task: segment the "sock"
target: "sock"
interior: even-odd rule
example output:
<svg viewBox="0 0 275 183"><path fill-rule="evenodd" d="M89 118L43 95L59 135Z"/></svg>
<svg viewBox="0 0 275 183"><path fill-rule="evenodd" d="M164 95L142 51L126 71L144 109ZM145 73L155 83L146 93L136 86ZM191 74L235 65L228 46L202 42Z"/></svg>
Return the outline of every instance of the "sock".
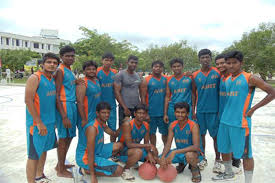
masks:
<svg viewBox="0 0 275 183"><path fill-rule="evenodd" d="M245 183L252 183L253 173L253 171L250 171L244 170L245 179Z"/></svg>
<svg viewBox="0 0 275 183"><path fill-rule="evenodd" d="M223 163L225 167L225 172L226 174L230 174L233 173L232 166L232 160L228 161L223 161Z"/></svg>

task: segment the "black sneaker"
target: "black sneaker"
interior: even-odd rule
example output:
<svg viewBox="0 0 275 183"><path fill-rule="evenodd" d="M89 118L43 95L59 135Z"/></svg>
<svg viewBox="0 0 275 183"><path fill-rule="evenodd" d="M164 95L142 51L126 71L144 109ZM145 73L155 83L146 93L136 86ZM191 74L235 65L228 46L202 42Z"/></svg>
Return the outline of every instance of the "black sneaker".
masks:
<svg viewBox="0 0 275 183"><path fill-rule="evenodd" d="M241 163L241 160L239 159L234 159L233 157L232 162L232 166L239 168Z"/></svg>

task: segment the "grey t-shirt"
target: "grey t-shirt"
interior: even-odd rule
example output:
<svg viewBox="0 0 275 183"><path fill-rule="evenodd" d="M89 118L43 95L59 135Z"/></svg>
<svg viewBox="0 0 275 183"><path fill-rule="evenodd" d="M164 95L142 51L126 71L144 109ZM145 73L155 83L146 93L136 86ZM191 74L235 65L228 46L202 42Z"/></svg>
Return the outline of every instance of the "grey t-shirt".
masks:
<svg viewBox="0 0 275 183"><path fill-rule="evenodd" d="M139 75L135 72L132 74L130 74L126 71L128 70L122 70L117 74L115 76L115 83L121 85L121 94L124 102L128 108L133 108L138 104L140 103L139 87L141 83L141 79Z"/></svg>

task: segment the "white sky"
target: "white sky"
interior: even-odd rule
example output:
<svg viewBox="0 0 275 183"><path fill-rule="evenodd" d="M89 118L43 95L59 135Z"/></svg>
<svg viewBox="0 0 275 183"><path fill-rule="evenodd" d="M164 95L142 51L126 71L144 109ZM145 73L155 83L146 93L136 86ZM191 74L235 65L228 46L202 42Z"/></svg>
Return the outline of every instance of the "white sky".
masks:
<svg viewBox="0 0 275 183"><path fill-rule="evenodd" d="M209 48L213 50L221 51L226 47L230 46L233 41L240 39L243 33L255 28L262 22L275 22L275 0L187 0L96 0L78 0L72 1L66 0L0 0L0 31L9 32L31 36L39 35L41 29L58 29L60 38L69 40L73 42L82 37L80 30L78 30L79 26L84 26L90 29L97 29L99 33L107 33L118 41L127 40L141 49L145 49L151 44L165 45L180 40L187 40L190 45L199 48Z"/></svg>

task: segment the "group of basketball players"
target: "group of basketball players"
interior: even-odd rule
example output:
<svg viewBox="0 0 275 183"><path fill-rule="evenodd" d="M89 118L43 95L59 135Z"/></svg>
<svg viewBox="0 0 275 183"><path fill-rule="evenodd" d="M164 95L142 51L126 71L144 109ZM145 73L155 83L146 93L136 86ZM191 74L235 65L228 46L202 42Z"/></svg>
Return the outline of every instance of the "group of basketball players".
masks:
<svg viewBox="0 0 275 183"><path fill-rule="evenodd" d="M76 135L76 128L78 128L78 142L76 152L76 163L80 167L78 173L82 175L88 174L92 183L98 182L96 176L120 176L126 180L132 181L136 179L131 173L130 168L138 168L138 161L147 161L165 167L171 163L178 163L177 170L180 174L188 164L192 175L191 182L200 182L202 178L200 172L207 164L205 153L205 137L207 129L213 140L216 156L213 171L218 174L212 178L213 181L226 180L233 180L237 171L232 169L232 165L239 168L241 159L243 159L243 166L246 183L252 182L254 164L251 146L251 117L255 110L275 99L275 90L268 84L256 76L242 71L243 55L238 51L233 51L215 57L216 68L211 66L212 56L211 50L205 49L199 50L198 57L202 68L194 73L189 72L183 73L184 64L183 60L175 58L170 61L170 65L173 75L168 77L162 74L164 67L163 61L153 61L151 74L143 78L139 77L135 71L139 59L135 56L130 56L127 61L127 68L119 72L111 68L115 58L111 53L107 53L102 56L102 67L98 67L95 61L88 61L83 64L83 71L85 78L77 79L70 68L75 60L75 49L67 45L60 49L60 58L52 53L45 54L41 64L41 70L30 76L27 82L25 95L26 111L27 146L28 156L26 171L28 183L48 182L52 181L44 175L44 167L47 151L57 147L58 162L55 168L58 177L73 178L72 174L68 169L75 165L65 164L66 156L72 140ZM251 108L254 93L256 86L266 92L267 96ZM164 146L163 152L159 153L156 147L156 131L158 127ZM119 105L119 129L116 125L117 121L116 115L117 101ZM110 135L110 143L104 143L104 132ZM171 149L173 138L176 145L176 149ZM55 132L56 127L58 131L58 144ZM121 166L117 161L125 162L125 166Z"/></svg>

